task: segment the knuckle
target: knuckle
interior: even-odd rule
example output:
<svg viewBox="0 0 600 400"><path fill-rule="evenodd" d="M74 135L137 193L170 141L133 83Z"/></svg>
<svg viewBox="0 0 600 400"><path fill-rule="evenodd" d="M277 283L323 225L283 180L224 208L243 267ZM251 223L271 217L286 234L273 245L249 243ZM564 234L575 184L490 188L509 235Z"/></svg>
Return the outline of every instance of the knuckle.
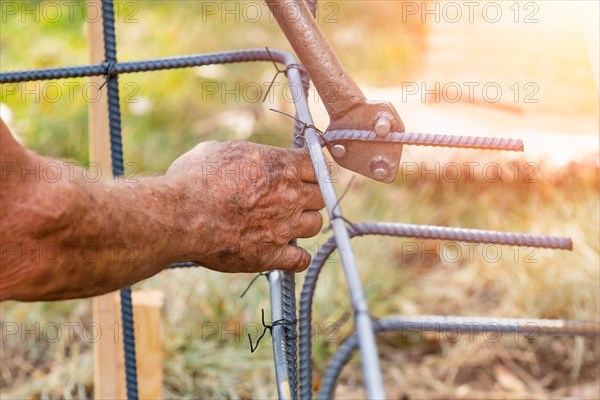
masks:
<svg viewBox="0 0 600 400"><path fill-rule="evenodd" d="M286 243L282 238L281 240L282 235L282 231L281 233L278 229L266 229L263 235L260 236L262 236L262 240L270 246L279 246L284 243Z"/></svg>
<svg viewBox="0 0 600 400"><path fill-rule="evenodd" d="M280 199L286 206L290 206L294 205L298 202L299 198L299 196L296 190L289 186L285 187L280 188Z"/></svg>
<svg viewBox="0 0 600 400"><path fill-rule="evenodd" d="M284 171L284 175L288 180L293 181L297 181L301 179L301 167L298 163L294 162L293 162L286 164Z"/></svg>
<svg viewBox="0 0 600 400"><path fill-rule="evenodd" d="M287 243L296 236L296 233L298 229L297 226L293 226L288 224L285 224L281 229L281 234L279 238L280 240L280 244L285 244Z"/></svg>
<svg viewBox="0 0 600 400"><path fill-rule="evenodd" d="M286 266L290 264L290 257L288 246L279 246L273 249L269 253L265 254L266 262L271 268L281 268L282 266Z"/></svg>

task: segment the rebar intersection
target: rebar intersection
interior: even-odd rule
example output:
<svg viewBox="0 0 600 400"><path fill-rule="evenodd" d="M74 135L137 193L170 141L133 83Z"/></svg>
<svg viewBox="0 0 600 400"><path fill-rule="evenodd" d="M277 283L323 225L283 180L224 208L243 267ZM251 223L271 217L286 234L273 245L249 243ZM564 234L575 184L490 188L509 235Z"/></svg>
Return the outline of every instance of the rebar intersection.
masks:
<svg viewBox="0 0 600 400"><path fill-rule="evenodd" d="M326 162L322 148L326 141L352 140L359 141L378 140L371 131L330 131L323 137L314 128L305 93L295 99L296 117L305 124L295 124L295 145L307 147L316 170L334 235L320 250L308 270L300 298L299 327L300 350L296 348L296 329L290 326L296 319L296 308L293 273L277 272L270 278L272 313L273 320L285 319L286 323L273 329L275 360L278 392L281 398L310 398L312 394L310 363L310 325L312 298L318 275L326 258L338 247L355 316L356 330L343 349L360 348L361 352L364 379L370 398L385 397L374 336L376 331L395 328L412 324L423 330L432 329L432 318L440 329L450 329L459 321L465 322L461 317L398 317L374 322L369 313L350 240L354 236L373 234L471 242L569 249L573 246L570 239L467 229L384 223L366 223L347 226L328 172L320 167ZM169 69L223 63L274 60L289 67L296 64L294 57L287 53L273 50L256 49L248 50L123 63L109 60L110 64L0 73L0 83L87 76L116 75L122 73ZM422 135L391 132L384 140L391 142L407 144L522 151L522 142L511 139L467 139L459 137L436 135ZM554 327L540 333L557 334L598 334L598 324L586 325L586 329L573 329L579 322L527 320ZM291 83L307 87L307 77L297 68L287 68L286 75ZM336 364L325 376L336 378L349 350L343 350L342 355L333 359ZM118 107L118 90L112 89L113 98L116 91L116 107ZM299 355L299 379L295 357ZM333 383L324 387L332 394ZM192 266L189 262L176 266ZM482 318L470 322L485 322ZM502 324L508 321L493 320ZM119 153L113 154L118 161Z"/></svg>

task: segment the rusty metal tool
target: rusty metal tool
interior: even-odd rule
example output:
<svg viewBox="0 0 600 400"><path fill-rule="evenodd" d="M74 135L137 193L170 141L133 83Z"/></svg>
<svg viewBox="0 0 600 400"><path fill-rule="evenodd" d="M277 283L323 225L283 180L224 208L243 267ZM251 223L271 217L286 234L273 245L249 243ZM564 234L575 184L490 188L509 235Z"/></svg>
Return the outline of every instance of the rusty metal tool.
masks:
<svg viewBox="0 0 600 400"><path fill-rule="evenodd" d="M400 117L392 105L385 101L369 101L344 67L314 20L305 0L266 0L267 4L281 28L305 67L321 98L330 117L330 123L326 131L347 130L363 130L374 131L380 136L384 136L391 132L404 132L404 125ZM335 160L344 167L372 178L391 183L396 176L402 150L402 143L388 143L367 142L357 143L345 141L346 154L341 157L332 154ZM389 169L384 179L377 173L380 161L385 162Z"/></svg>
<svg viewBox="0 0 600 400"><path fill-rule="evenodd" d="M305 0L266 0L267 5L306 69L320 96L330 117L330 123L323 137L323 142L336 162L343 167L382 182L389 183L393 182L397 174L403 145L441 146L493 150L503 150L522 151L522 141L496 138L479 138L464 136L413 134L405 133L404 123L390 102L367 100L360 88L345 69L315 21Z"/></svg>

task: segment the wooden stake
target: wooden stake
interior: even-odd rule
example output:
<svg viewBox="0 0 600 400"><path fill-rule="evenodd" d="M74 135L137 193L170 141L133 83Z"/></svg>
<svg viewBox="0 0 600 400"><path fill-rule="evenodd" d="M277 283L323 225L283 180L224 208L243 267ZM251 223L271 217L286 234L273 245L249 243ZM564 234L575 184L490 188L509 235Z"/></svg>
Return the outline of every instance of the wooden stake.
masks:
<svg viewBox="0 0 600 400"><path fill-rule="evenodd" d="M117 291L93 299L93 319L101 331L100 339L94 344L94 399L126 399L122 328L120 308L120 298ZM162 343L163 339L161 314L163 301L163 293L158 291L133 292L132 297L136 328L136 356L138 371L138 395L141 400L162 399L163 365ZM102 179L112 179L106 88L98 101L89 104L89 146L90 162L97 163L102 173ZM104 51L102 19L95 21L88 21L90 56L90 62L95 65L104 61ZM94 77L90 80L97 89L104 83L105 77ZM90 8L101 10L101 0L87 0Z"/></svg>
<svg viewBox="0 0 600 400"><path fill-rule="evenodd" d="M164 294L160 291L156 291L146 290L133 292L132 299L136 324L139 328L136 331L137 347L136 356L138 371L138 392L140 400L159 400L163 398L163 353L162 349L163 341L162 310Z"/></svg>

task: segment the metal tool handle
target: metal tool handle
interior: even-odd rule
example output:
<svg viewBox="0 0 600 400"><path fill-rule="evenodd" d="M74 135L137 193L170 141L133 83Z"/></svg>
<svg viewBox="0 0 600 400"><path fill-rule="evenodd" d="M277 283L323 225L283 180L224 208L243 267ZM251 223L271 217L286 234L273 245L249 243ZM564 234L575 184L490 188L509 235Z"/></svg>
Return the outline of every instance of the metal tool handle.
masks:
<svg viewBox="0 0 600 400"><path fill-rule="evenodd" d="M390 102L367 100L359 87L345 69L315 21L312 14L304 0L266 0L267 5L306 69L320 96L330 117L330 121L327 131L344 130L362 130L373 131L382 137L393 131L404 132L404 126L400 117ZM402 150L402 143L388 143L383 146L377 143L361 143L357 145L347 144L342 152L329 149L336 162L346 168L378 180L389 183L393 181L396 175Z"/></svg>
<svg viewBox="0 0 600 400"><path fill-rule="evenodd" d="M266 3L313 81L318 92L332 121L342 118L348 111L358 106L365 104L366 99L362 91L345 69L337 56L330 46L315 20L307 5L305 0L267 0Z"/></svg>

